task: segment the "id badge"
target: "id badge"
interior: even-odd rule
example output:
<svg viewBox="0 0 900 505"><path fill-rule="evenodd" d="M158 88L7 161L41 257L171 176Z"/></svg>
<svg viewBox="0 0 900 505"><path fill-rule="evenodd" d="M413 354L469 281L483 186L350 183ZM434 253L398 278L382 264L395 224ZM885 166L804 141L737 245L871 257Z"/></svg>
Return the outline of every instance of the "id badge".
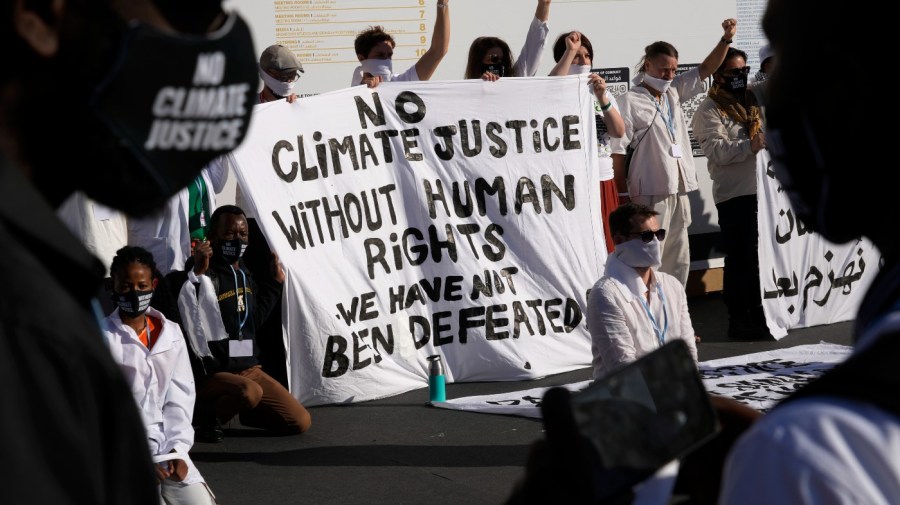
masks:
<svg viewBox="0 0 900 505"><path fill-rule="evenodd" d="M671 144L671 153L673 157L677 158L681 158L682 156L682 150L680 145L678 144L673 144L675 143Z"/></svg>
<svg viewBox="0 0 900 505"><path fill-rule="evenodd" d="M205 215L205 211L200 210L199 217L200 226L205 227L207 226Z"/></svg>
<svg viewBox="0 0 900 505"><path fill-rule="evenodd" d="M248 357L253 355L253 339L246 339L244 340L229 340L229 357Z"/></svg>

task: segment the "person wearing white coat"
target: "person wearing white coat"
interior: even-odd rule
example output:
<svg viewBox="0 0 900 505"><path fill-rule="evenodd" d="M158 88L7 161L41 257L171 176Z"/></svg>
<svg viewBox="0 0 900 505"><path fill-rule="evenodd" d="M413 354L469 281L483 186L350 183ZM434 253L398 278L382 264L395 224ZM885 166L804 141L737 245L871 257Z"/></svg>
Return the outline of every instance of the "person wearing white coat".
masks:
<svg viewBox="0 0 900 505"><path fill-rule="evenodd" d="M684 340L694 361L698 361L695 335L687 305L687 298L683 287L673 276L657 271L660 261L660 241L665 238L666 230L660 227L657 210L634 202L628 202L621 205L609 215L608 223L616 246L614 252L608 256L604 275L595 283L588 296L587 307L587 325L591 336L593 362L593 378L597 379L677 339Z"/></svg>
<svg viewBox="0 0 900 505"><path fill-rule="evenodd" d="M166 206L146 218L131 218L127 219L128 244L146 249L152 254L160 271L163 276L174 270L183 270L185 263L192 253L191 240L192 227L205 226L216 206L215 194L223 190L228 180L229 170L223 158L217 158L208 164L192 183L193 187L184 188L167 202ZM204 208L192 213L191 192L196 192ZM191 214L196 215L196 223L191 223Z"/></svg>
<svg viewBox="0 0 900 505"><path fill-rule="evenodd" d="M151 454L156 463L162 503L169 505L180 504L214 504L215 500L204 479L189 457L194 438L194 430L191 424L196 392L185 340L180 327L149 306L157 282L154 274L156 267L150 253L143 248L127 246L117 252L110 269L113 278L114 302L118 307L103 321L102 327L114 361L119 365L126 378L144 421Z"/></svg>

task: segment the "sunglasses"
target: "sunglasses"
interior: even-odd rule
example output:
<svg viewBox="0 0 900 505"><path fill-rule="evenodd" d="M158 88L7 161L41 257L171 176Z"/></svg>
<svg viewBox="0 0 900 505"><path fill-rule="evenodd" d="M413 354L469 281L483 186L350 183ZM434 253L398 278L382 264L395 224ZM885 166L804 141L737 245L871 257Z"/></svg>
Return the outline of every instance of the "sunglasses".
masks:
<svg viewBox="0 0 900 505"><path fill-rule="evenodd" d="M727 77L735 77L741 75L745 75L749 74L751 68L750 66L746 66L741 68L735 68L720 72L720 75Z"/></svg>
<svg viewBox="0 0 900 505"><path fill-rule="evenodd" d="M629 237L634 236L639 236L644 243L648 243L652 241L655 236L658 241L663 241L666 236L666 230L662 228L655 231L648 230L640 232L636 232L628 234Z"/></svg>

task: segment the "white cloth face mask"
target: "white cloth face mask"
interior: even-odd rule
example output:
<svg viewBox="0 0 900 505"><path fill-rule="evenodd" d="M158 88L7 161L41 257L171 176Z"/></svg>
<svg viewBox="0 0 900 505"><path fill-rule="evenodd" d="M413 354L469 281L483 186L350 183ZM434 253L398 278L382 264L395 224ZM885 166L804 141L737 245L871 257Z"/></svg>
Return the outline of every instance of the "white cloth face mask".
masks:
<svg viewBox="0 0 900 505"><path fill-rule="evenodd" d="M615 253L619 260L626 265L634 268L659 267L661 263L660 244L659 240L654 237L651 241L646 243L641 238L637 238L615 245Z"/></svg>
<svg viewBox="0 0 900 505"><path fill-rule="evenodd" d="M654 77L644 73L643 76L643 82L662 93L666 93L673 81L671 80L666 80Z"/></svg>
<svg viewBox="0 0 900 505"><path fill-rule="evenodd" d="M386 59L366 59L361 62L362 71L378 77L381 77L382 81L390 81L393 73L392 70L392 60Z"/></svg>
<svg viewBox="0 0 900 505"><path fill-rule="evenodd" d="M265 84L275 95L283 97L289 96L291 94L296 83L299 78L289 82L283 82L270 75L262 70L260 70L259 74Z"/></svg>
<svg viewBox="0 0 900 505"><path fill-rule="evenodd" d="M570 65L568 75L580 75L589 73L591 69L591 65Z"/></svg>

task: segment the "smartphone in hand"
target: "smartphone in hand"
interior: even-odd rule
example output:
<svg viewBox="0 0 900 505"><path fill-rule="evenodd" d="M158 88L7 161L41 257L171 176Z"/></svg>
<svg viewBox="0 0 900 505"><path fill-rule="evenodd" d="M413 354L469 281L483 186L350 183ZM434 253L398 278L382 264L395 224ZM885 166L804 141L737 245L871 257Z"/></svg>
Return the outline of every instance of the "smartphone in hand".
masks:
<svg viewBox="0 0 900 505"><path fill-rule="evenodd" d="M580 433L589 442L604 471L595 473L596 489L609 490L609 496L617 495L651 476L672 460L679 459L714 436L719 430L718 419L686 344L680 340L676 340L597 380L571 398L574 419Z"/></svg>

